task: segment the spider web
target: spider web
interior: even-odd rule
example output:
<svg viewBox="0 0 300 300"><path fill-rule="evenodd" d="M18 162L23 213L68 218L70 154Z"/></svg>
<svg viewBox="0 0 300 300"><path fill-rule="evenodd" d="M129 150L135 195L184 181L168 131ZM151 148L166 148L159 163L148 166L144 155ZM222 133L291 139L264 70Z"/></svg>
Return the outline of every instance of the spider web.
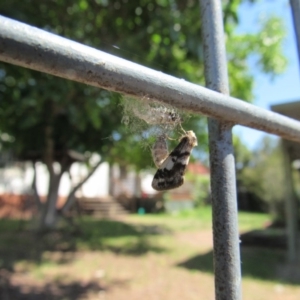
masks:
<svg viewBox="0 0 300 300"><path fill-rule="evenodd" d="M182 135L182 123L190 117L188 115L169 105L163 104L160 102L151 100L151 102L146 98L140 99L127 97L123 97L121 104L123 108L123 116L121 122L134 134L141 136L141 146L146 148L154 144L158 137L165 135L164 136L177 138L180 131Z"/></svg>

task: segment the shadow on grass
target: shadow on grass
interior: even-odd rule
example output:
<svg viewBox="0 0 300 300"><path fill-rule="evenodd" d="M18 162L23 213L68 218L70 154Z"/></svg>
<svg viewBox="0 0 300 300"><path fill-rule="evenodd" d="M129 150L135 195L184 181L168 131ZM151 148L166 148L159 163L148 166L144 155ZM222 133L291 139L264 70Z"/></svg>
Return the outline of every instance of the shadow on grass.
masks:
<svg viewBox="0 0 300 300"><path fill-rule="evenodd" d="M149 251L158 252L162 252L166 250L156 246L152 243L153 235L160 235L168 232L167 228L152 226L141 226L129 225L120 221L100 220L94 220L90 218L85 218L78 221L76 226L63 227L58 230L46 232L42 234L29 230L31 224L27 221L13 220L0 220L0 299L15 300L36 300L41 299L45 300L64 299L82 299L93 293L98 297L116 287L127 284L126 280L122 280L110 281L109 285L102 285L101 280L79 281L76 280L66 283L61 280L48 281L44 281L37 283L34 280L22 275L24 271L16 269L18 262L25 262L25 276L30 268L31 263L36 265L54 261L59 264L71 262L74 258L77 251L96 250L110 251L114 253L121 253L127 255L141 255L145 254Z"/></svg>
<svg viewBox="0 0 300 300"><path fill-rule="evenodd" d="M68 300L85 299L88 295L95 294L97 298L99 298L111 289L120 286L126 286L128 282L125 280L119 280L113 281L108 285L102 285L99 281L92 281L86 282L76 281L66 284L58 282L46 282L41 285L32 284L28 284L28 282L22 282L17 285L12 283L10 279L10 272L1 270L0 273L0 299L13 300L52 300L61 299Z"/></svg>
<svg viewBox="0 0 300 300"><path fill-rule="evenodd" d="M41 234L39 234L27 229L30 225L29 222L14 220L0 220L0 266L8 270L13 270L14 263L21 260L31 261L38 263L44 261L43 254L47 251L58 251L67 255L61 255L59 263L63 263L72 260L72 253L83 250L104 251L109 251L120 254L131 255L142 255L148 252L164 252L166 249L156 246L153 240L153 235L160 235L170 233L168 229L162 226L150 226L130 225L120 221L106 220L97 220L89 218L85 218L78 221L75 227L70 226L61 228L61 229Z"/></svg>
<svg viewBox="0 0 300 300"><path fill-rule="evenodd" d="M249 277L258 279L262 280L275 281L279 281L288 283L293 284L300 284L299 277L295 277L287 276L282 272L280 272L280 269L287 266L286 261L285 251L281 249L275 249L269 248L269 249L258 247L241 247L242 275L244 277ZM211 251L207 253L202 255L198 255L178 264L177 266L189 269L190 270L206 272L213 273L213 252Z"/></svg>

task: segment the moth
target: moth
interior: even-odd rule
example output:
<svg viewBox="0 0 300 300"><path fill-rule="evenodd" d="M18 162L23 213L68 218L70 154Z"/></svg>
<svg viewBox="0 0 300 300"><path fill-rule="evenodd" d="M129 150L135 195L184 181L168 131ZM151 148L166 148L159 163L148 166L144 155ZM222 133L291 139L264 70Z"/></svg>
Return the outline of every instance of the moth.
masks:
<svg viewBox="0 0 300 300"><path fill-rule="evenodd" d="M160 165L153 179L152 184L152 188L158 191L168 190L176 188L180 186L184 183L184 176L189 160L192 149L197 145L197 139L195 133L192 131L187 131L181 138L179 144L175 148Z"/></svg>

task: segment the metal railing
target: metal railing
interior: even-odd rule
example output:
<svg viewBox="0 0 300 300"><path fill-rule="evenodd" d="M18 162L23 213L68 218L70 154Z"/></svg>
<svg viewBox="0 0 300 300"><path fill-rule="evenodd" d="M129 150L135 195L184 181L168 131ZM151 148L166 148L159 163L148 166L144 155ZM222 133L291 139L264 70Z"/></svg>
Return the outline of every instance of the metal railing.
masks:
<svg viewBox="0 0 300 300"><path fill-rule="evenodd" d="M9 63L68 79L135 97L141 98L154 99L194 113L200 113L218 119L246 126L278 135L282 137L296 141L300 141L300 131L299 122L273 112L265 110L240 100L185 81L145 67L81 44L28 25L0 16L0 60Z"/></svg>
<svg viewBox="0 0 300 300"><path fill-rule="evenodd" d="M214 250L215 292L217 300L226 299L236 300L241 299L241 281L239 240L237 220L237 211L235 171L231 131L233 125L238 124L265 131L300 143L300 122L255 106L235 98L228 96L228 81L225 46L223 32L221 4L221 0L200 0L203 35L207 89L202 87L131 62L33 27L4 17L0 17L0 60L9 63L54 75L64 78L128 95L132 97L143 98L148 101L156 100L196 113L204 114L209 117L209 136L213 215Z"/></svg>

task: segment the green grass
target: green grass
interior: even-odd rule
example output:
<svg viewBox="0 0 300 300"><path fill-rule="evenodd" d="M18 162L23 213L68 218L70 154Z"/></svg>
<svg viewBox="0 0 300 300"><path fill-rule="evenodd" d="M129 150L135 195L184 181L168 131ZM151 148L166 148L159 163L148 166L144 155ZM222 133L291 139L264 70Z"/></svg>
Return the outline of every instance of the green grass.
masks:
<svg viewBox="0 0 300 300"><path fill-rule="evenodd" d="M165 292L175 290L171 297L164 297L164 299L175 299L182 289L182 283L192 291L198 286L197 294L213 295L213 254L211 242L212 213L210 207L203 207L174 214L144 215L131 215L121 220L99 220L88 217L82 217L74 220L75 227L62 222L58 230L39 235L30 230L32 223L15 220L0 220L0 269L9 271L10 276L19 283L12 288L17 291L26 289L30 296L36 297L37 286L55 299L79 299L78 290L84 295L92 292L95 300L99 295L99 290L104 287L109 287L104 291L109 299L121 299L129 291L133 299L141 297L139 291L144 290ZM246 246L241 245L241 256L244 299L299 299L300 291L299 282L296 277L285 277L285 250L273 248ZM242 232L260 230L267 235L275 235L272 230L264 230L266 223L270 221L269 215L261 214L240 212L239 217L239 227ZM281 298L273 288L279 286L284 291ZM189 297L188 291L183 299L198 299ZM204 296L205 300L213 297ZM102 277L94 277L100 273ZM277 272L283 268L283 272Z"/></svg>
<svg viewBox="0 0 300 300"><path fill-rule="evenodd" d="M25 258L29 259L40 256L42 252L46 250L55 251L100 250L105 250L126 253L134 255L139 255L149 251L160 252L164 250L157 245L157 240L161 237L165 238L179 232L209 230L212 228L211 207L202 207L196 209L183 211L176 214L161 214L131 215L126 218L125 222L109 220L99 220L88 217L80 218L75 221L76 227L65 226L58 230L41 235L38 235L30 230L31 223L27 221L11 220L0 220L0 257L6 257L8 262L15 257L19 259ZM267 214L247 213L243 212L239 214L239 227L242 231L262 228L270 219Z"/></svg>
<svg viewBox="0 0 300 300"><path fill-rule="evenodd" d="M203 207L174 214L142 215L130 215L124 221L99 220L88 217L80 218L75 221L76 227L64 227L58 230L41 235L36 234L29 230L30 223L13 220L0 220L0 267L11 269L18 263L25 263L32 269L36 264L36 274L42 274L43 268L55 267L45 254L54 252L103 251L132 256L141 256L151 252L160 255L166 254L175 257L179 257L188 253L195 253L191 246L180 244L175 238L177 233L208 231L212 228L211 207ZM275 279L275 267L279 260L283 260L283 252L270 249L252 249L244 248L242 252L244 275L248 277ZM242 212L239 216L239 228L243 231L247 230L262 229L270 219L268 215ZM212 251L204 255L199 253L179 265L188 269L192 272L197 270L212 273Z"/></svg>
<svg viewBox="0 0 300 300"><path fill-rule="evenodd" d="M147 225L156 224L163 227L167 230L172 231L181 231L205 229L211 228L211 207L203 207L203 208L187 210L171 214L158 214L156 215L152 214L140 215L134 215L130 216L129 221L131 223L138 223Z"/></svg>
<svg viewBox="0 0 300 300"><path fill-rule="evenodd" d="M20 287L24 281L24 287L39 285L41 289L51 293L50 286L61 293L59 297L55 294L56 299L75 299L74 293L83 288L90 292L94 283L101 283L95 286L95 300L102 285L110 287L106 291L108 299L118 291L120 296L131 290L132 295L142 289L149 290L149 282L152 289L177 289L180 294L183 281L192 290L200 283L200 290L197 295L207 289L212 289L213 276L213 253L211 247L210 231L212 226L211 211L210 206L193 210L187 210L176 214L142 215L131 215L119 221L113 220L99 220L88 217L82 217L74 220L75 227L63 223L58 230L39 235L30 230L32 223L15 220L0 220L0 269L9 270L11 275L18 277ZM300 289L296 278L287 278L278 272L285 262L285 250L272 248L246 247L242 243L241 256L244 294L246 299L299 299ZM264 230L266 223L270 221L269 215L263 214L240 212L239 217L239 228L243 231L263 230L263 233L274 235L272 231ZM278 298L273 286L280 286L284 291L282 297ZM117 285L121 278L125 280L125 288ZM103 278L95 278L95 273L103 271ZM36 289L32 288L31 295L36 295ZM287 297L294 294L295 298ZM154 285L155 280L160 284ZM18 285L13 288L18 289Z"/></svg>
<svg viewBox="0 0 300 300"><path fill-rule="evenodd" d="M271 224L271 219L270 215L263 213L253 213L243 212L239 212L238 216L239 224L239 229L243 231L249 230L253 230L259 228L265 228L270 222Z"/></svg>
<svg viewBox="0 0 300 300"><path fill-rule="evenodd" d="M157 215L149 214L138 216L140 215L132 215L129 220L134 223L151 224L159 224L165 226L171 230L178 230L182 231L187 230L199 230L212 228L212 211L210 206L205 206L194 209L186 210L177 213L171 214L161 214ZM251 230L259 228L264 228L267 223L271 221L269 214L259 213L239 212L238 216L239 228L242 231Z"/></svg>

